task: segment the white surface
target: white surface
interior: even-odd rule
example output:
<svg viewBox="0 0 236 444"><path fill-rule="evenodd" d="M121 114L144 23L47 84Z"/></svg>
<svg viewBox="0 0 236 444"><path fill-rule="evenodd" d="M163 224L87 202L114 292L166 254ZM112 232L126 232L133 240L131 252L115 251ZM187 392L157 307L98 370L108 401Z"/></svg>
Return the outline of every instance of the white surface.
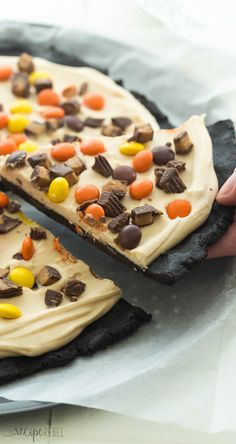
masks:
<svg viewBox="0 0 236 444"><path fill-rule="evenodd" d="M163 425L149 421L139 420L120 415L97 410L75 407L62 406L53 409L39 412L36 414L29 414L13 415L7 418L0 418L0 440L1 444L29 443L48 444L235 444L235 435L229 432L210 435L184 430L172 425ZM47 437L51 432L51 438Z"/></svg>
<svg viewBox="0 0 236 444"><path fill-rule="evenodd" d="M178 81L169 75L166 79L170 86L165 94L161 94L161 106L167 111L169 96L174 96L176 85L184 91L183 102L173 110L172 118L177 121L182 119L191 112L191 107L203 109L204 104L209 104L213 121L219 116L224 107L226 116L235 117L235 88L234 84L235 66L228 56L212 52L210 57L207 50L200 51L180 38L174 37L164 30L158 22L138 10L134 9L133 2L112 0L104 1L71 2L67 0L66 5L62 2L41 2L36 18L32 2L24 1L24 7L17 10L12 6L16 2L10 1L2 8L1 18L52 22L61 24L66 22L67 25L79 26L87 30L123 40L148 50L155 51L159 58L161 48L165 48L170 73L173 66L177 67L179 71ZM231 349L236 347L229 334L230 325L234 328L234 306L229 302L234 300L225 294L228 303L222 314L222 327L225 314L229 314L229 320L220 331L213 328L209 329L207 341L199 342L197 353L192 353L191 334L189 336L189 364L195 362L199 364L193 379L188 379L188 370L179 358L179 366L175 367L175 376L171 385L161 387L157 385L152 391L154 400L161 402L159 414L163 412L162 406L168 401L172 410L172 421L181 420L179 404L187 401L186 380L199 396L199 405L191 405L191 396L187 404L191 418L188 426L197 421L199 414L209 425L209 405L214 406L214 399L208 397L212 386L217 387L216 396L218 401L211 426L216 430L223 418L228 429L235 427L234 406L229 403L235 390L234 382L235 355ZM129 419L114 415L73 408L62 409L58 417L59 424L64 426L66 432L63 438L56 438L53 442L74 443L87 442L112 442L157 442L157 437L161 442L182 443L218 443L230 444L235 442L235 434L218 435L211 437L206 434L177 429L173 426L156 424L151 427L147 422ZM193 104L191 100L191 89L187 88L187 84L181 84L181 80L187 72L190 82L196 82L196 89L199 93L199 87L203 81L207 82L206 88L202 90ZM203 355L208 357L209 365L209 374L203 374L199 370ZM141 409L143 404L148 402L141 386L137 391L140 397L135 408ZM22 416L18 423L34 426L37 421ZM221 102L222 90L228 99L222 108ZM41 418L43 412L38 415L40 424L45 424L47 416ZM225 359L219 361L218 356L219 346ZM225 72L230 80L226 86L225 82ZM8 442L10 438L1 438L1 443ZM83 434L78 438L77 425ZM39 442L51 442L43 438L38 438ZM27 442L23 437L15 442ZM0 422L3 431L6 422ZM52 4L57 4L56 14ZM204 385L207 393L204 400ZM30 384L26 386L30 394ZM183 63L184 59L188 61L187 65ZM177 397L178 403L172 403ZM63 380L58 386L63 387ZM105 401L109 403L109 395ZM12 437L10 442L14 442Z"/></svg>

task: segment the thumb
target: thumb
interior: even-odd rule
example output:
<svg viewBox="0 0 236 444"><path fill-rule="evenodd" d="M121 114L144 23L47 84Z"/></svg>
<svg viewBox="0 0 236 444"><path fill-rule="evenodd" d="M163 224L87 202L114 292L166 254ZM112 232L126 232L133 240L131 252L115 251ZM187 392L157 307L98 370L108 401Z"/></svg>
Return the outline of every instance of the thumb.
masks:
<svg viewBox="0 0 236 444"><path fill-rule="evenodd" d="M220 190L217 196L217 200L220 204L225 205L236 205L236 170L235 168L234 172L225 183Z"/></svg>

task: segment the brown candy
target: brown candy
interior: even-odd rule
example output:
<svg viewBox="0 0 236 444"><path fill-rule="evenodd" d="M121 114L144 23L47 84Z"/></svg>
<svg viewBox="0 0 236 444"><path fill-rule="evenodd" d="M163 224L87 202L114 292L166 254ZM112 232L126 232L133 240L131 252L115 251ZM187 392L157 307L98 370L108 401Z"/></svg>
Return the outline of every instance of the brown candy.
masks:
<svg viewBox="0 0 236 444"><path fill-rule="evenodd" d="M120 232L123 227L129 224L130 218L131 217L130 213L125 212L123 213L122 213L113 219L108 225L108 227L112 233L116 233Z"/></svg>
<svg viewBox="0 0 236 444"><path fill-rule="evenodd" d="M176 168L168 168L163 174L158 184L158 187L167 193L182 193L186 188L186 187L179 175L179 174Z"/></svg>
<svg viewBox="0 0 236 444"><path fill-rule="evenodd" d="M14 219L4 214L0 216L0 235L3 234L5 234L17 227L17 226L21 224L21 221L18 219Z"/></svg>
<svg viewBox="0 0 236 444"><path fill-rule="evenodd" d="M84 164L81 159L77 156L71 158L64 164L67 166L71 168L77 176L81 174L86 168Z"/></svg>
<svg viewBox="0 0 236 444"><path fill-rule="evenodd" d="M113 179L114 179L127 182L127 184L130 184L136 180L136 175L137 177L135 170L131 167L127 165L123 165L116 167L113 171L112 175Z"/></svg>
<svg viewBox="0 0 236 444"><path fill-rule="evenodd" d="M30 156L27 160L31 167L34 168L37 166L41 166L47 169L49 169L51 166L51 162L46 153L44 152L38 152L35 154Z"/></svg>
<svg viewBox="0 0 236 444"><path fill-rule="evenodd" d="M54 164L50 169L50 174L52 179L56 178L57 177L62 177L66 179L69 185L69 187L71 187L77 183L77 177L72 168L66 165L60 164Z"/></svg>
<svg viewBox="0 0 236 444"><path fill-rule="evenodd" d="M102 126L104 119L102 119L89 117L84 120L84 126L85 126L93 128L98 128Z"/></svg>
<svg viewBox="0 0 236 444"><path fill-rule="evenodd" d="M131 212L132 221L134 224L142 227L143 226L149 225L153 223L154 219L155 216L162 215L163 213L152 206L147 204L145 204L145 205L133 208Z"/></svg>
<svg viewBox="0 0 236 444"><path fill-rule="evenodd" d="M102 206L104 210L107 217L115 217L124 212L126 208L122 205L118 197L112 192L102 192L100 197L97 202L98 204Z"/></svg>
<svg viewBox="0 0 236 444"><path fill-rule="evenodd" d="M95 162L93 166L92 167L94 171L106 178L112 175L112 172L113 170L107 159L103 156L101 155L99 155L95 157Z"/></svg>
<svg viewBox="0 0 236 444"><path fill-rule="evenodd" d="M61 293L60 292L49 289L47 289L45 295L44 301L46 306L47 306L50 308L54 308L60 305L62 301L63 298Z"/></svg>
<svg viewBox="0 0 236 444"><path fill-rule="evenodd" d="M63 139L62 141L65 142L73 143L76 142L81 142L81 138L75 135L68 134L64 134ZM57 143L59 143L58 141Z"/></svg>
<svg viewBox="0 0 236 444"><path fill-rule="evenodd" d="M85 291L86 285L85 283L74 278L70 278L66 283L61 289L61 290L65 295L69 297L71 301L77 301L80 295Z"/></svg>
<svg viewBox="0 0 236 444"><path fill-rule="evenodd" d="M130 118L124 117L115 117L111 119L113 125L120 128L124 131L126 130L126 128L132 124L132 120Z"/></svg>
<svg viewBox="0 0 236 444"><path fill-rule="evenodd" d="M53 139L49 142L53 145L55 145L62 142L62 139L58 138L54 138L56 139Z"/></svg>
<svg viewBox="0 0 236 444"><path fill-rule="evenodd" d="M80 109L80 105L78 101L76 100L67 100L67 101L62 102L60 106L64 111L66 115L75 115L79 113Z"/></svg>
<svg viewBox="0 0 236 444"><path fill-rule="evenodd" d="M23 73L15 73L12 78L12 81L11 90L14 96L21 97L27 98L29 96L30 92L30 86L27 74Z"/></svg>
<svg viewBox="0 0 236 444"><path fill-rule="evenodd" d="M183 131L177 135L174 139L174 143L176 152L176 154L183 155L189 154L193 147L193 144L190 139L187 131Z"/></svg>
<svg viewBox="0 0 236 444"><path fill-rule="evenodd" d="M117 238L116 237L116 242L120 247L124 249L131 250L137 247L142 237L142 233L140 228L136 225L126 225L125 227L121 229Z"/></svg>
<svg viewBox="0 0 236 444"><path fill-rule="evenodd" d="M18 260L22 260L23 258L22 253L18 252L16 253L12 256L13 259Z"/></svg>
<svg viewBox="0 0 236 444"><path fill-rule="evenodd" d="M0 278L0 298L9 298L18 296L22 295L23 291L22 287L14 283L10 280L5 277L4 276L1 280Z"/></svg>
<svg viewBox="0 0 236 444"><path fill-rule="evenodd" d="M51 120L47 121L46 122L47 131L50 133L54 132L60 128L62 128L64 124L64 120L62 119L49 119Z"/></svg>
<svg viewBox="0 0 236 444"><path fill-rule="evenodd" d="M31 239L36 241L39 240L46 239L47 237L46 231L43 228L35 226L36 227L31 227L30 232L30 237Z"/></svg>
<svg viewBox="0 0 236 444"><path fill-rule="evenodd" d="M153 138L154 131L149 123L145 124L139 125L135 127L133 136L132 137L127 140L129 141L135 141L141 143L145 143L151 141Z"/></svg>
<svg viewBox="0 0 236 444"><path fill-rule="evenodd" d="M47 126L46 122L41 122L33 121L29 123L25 130L25 132L27 135L38 136L44 134L47 130Z"/></svg>
<svg viewBox="0 0 236 444"><path fill-rule="evenodd" d="M102 135L109 137L115 137L119 136L123 134L123 130L119 127L112 124L107 124L109 125L103 125L101 131Z"/></svg>
<svg viewBox="0 0 236 444"><path fill-rule="evenodd" d="M76 132L80 132L82 131L84 127L84 123L76 116L70 115L66 116L65 115L64 121L66 126L70 129Z"/></svg>
<svg viewBox="0 0 236 444"><path fill-rule="evenodd" d="M78 91L78 95L82 96L83 95L87 92L88 88L88 84L87 82L83 82L80 87Z"/></svg>
<svg viewBox="0 0 236 444"><path fill-rule="evenodd" d="M39 286L49 286L60 280L62 277L60 273L54 268L50 266L47 265L43 267L38 274L36 279L38 287Z"/></svg>
<svg viewBox="0 0 236 444"><path fill-rule="evenodd" d="M46 89L51 89L53 88L53 84L51 80L52 79L38 79L34 82L34 86L37 94L43 90Z"/></svg>
<svg viewBox="0 0 236 444"><path fill-rule="evenodd" d="M127 182L124 181L124 182L117 180L111 180L104 184L101 191L110 191L114 193L119 199L120 200L124 198L126 194L128 188L127 186Z"/></svg>
<svg viewBox="0 0 236 444"><path fill-rule="evenodd" d="M77 89L75 85L69 85L63 89L62 94L63 97L69 98L73 97L77 95Z"/></svg>
<svg viewBox="0 0 236 444"><path fill-rule="evenodd" d="M165 165L170 161L174 160L175 155L174 151L170 148L171 144L170 143L166 143L168 144L155 147L152 149L153 157L153 162L157 165Z"/></svg>
<svg viewBox="0 0 236 444"><path fill-rule="evenodd" d="M21 150L17 150L10 154L6 161L6 163L7 167L14 168L19 168L25 166L26 162L27 154L25 151Z"/></svg>
<svg viewBox="0 0 236 444"><path fill-rule="evenodd" d="M46 191L50 185L51 179L49 170L42 166L38 165L37 165L31 175L30 180L34 185L41 189Z"/></svg>
<svg viewBox="0 0 236 444"><path fill-rule="evenodd" d="M18 202L13 200L8 204L7 209L8 212L13 214L18 212L20 210L21 206L22 205Z"/></svg>
<svg viewBox="0 0 236 444"><path fill-rule="evenodd" d="M182 161L178 160L171 160L173 161L169 161L166 166L168 168L175 168L180 172L184 171L186 168L186 163Z"/></svg>
<svg viewBox="0 0 236 444"><path fill-rule="evenodd" d="M76 211L79 212L83 212L88 206L92 204L97 203L97 199L93 199L95 200L91 200L83 202L77 209Z"/></svg>
<svg viewBox="0 0 236 444"><path fill-rule="evenodd" d="M17 64L19 71L24 72L28 74L31 74L35 69L32 56L29 54L25 52L21 54L17 63Z"/></svg>

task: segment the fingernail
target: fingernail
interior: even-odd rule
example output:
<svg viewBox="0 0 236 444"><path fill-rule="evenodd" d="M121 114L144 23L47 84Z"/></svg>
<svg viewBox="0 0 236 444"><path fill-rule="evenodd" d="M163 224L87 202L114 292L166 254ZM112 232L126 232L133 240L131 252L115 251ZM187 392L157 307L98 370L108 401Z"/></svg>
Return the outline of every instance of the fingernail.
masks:
<svg viewBox="0 0 236 444"><path fill-rule="evenodd" d="M221 197L220 198L226 195L231 192L231 190L235 187L236 181L236 170L235 168L234 172L225 183L221 188L219 192L217 197Z"/></svg>

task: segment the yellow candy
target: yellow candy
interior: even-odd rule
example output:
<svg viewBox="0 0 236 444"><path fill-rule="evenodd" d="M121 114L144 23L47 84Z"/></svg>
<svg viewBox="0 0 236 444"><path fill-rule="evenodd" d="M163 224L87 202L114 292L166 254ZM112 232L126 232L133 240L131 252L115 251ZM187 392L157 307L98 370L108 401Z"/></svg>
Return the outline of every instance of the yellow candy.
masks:
<svg viewBox="0 0 236 444"><path fill-rule="evenodd" d="M27 114L32 113L32 111L33 109L31 104L28 100L20 99L13 102L10 108L11 113L16 114L14 113L18 113Z"/></svg>
<svg viewBox="0 0 236 444"><path fill-rule="evenodd" d="M21 267L17 267L10 272L8 277L11 281L20 286L25 287L31 288L34 286L35 280L33 273L29 270L25 268Z"/></svg>
<svg viewBox="0 0 236 444"><path fill-rule="evenodd" d="M29 123L29 121L24 115L20 114L15 114L11 116L10 117L8 123L8 129L10 133L22 133L28 125Z"/></svg>
<svg viewBox="0 0 236 444"><path fill-rule="evenodd" d="M10 319L14 319L18 318L22 316L22 314L18 307L15 306L11 304L6 303L2 303L1 305L0 303L0 317L3 318Z"/></svg>
<svg viewBox="0 0 236 444"><path fill-rule="evenodd" d="M145 148L143 144L133 141L131 142L126 142L121 145L119 149L122 154L132 156L143 150Z"/></svg>
<svg viewBox="0 0 236 444"><path fill-rule="evenodd" d="M51 77L47 72L41 71L35 71L29 75L29 81L33 86L35 82L37 80L51 79Z"/></svg>
<svg viewBox="0 0 236 444"><path fill-rule="evenodd" d="M39 149L39 146L36 144L32 142L25 142L21 143L18 147L18 149L22 150L28 153L34 152L35 151Z"/></svg>
<svg viewBox="0 0 236 444"><path fill-rule="evenodd" d="M53 179L49 187L48 192L48 196L51 201L55 203L59 203L64 201L68 195L69 191L69 186L68 182L65 178L61 177L56 177L58 178Z"/></svg>

